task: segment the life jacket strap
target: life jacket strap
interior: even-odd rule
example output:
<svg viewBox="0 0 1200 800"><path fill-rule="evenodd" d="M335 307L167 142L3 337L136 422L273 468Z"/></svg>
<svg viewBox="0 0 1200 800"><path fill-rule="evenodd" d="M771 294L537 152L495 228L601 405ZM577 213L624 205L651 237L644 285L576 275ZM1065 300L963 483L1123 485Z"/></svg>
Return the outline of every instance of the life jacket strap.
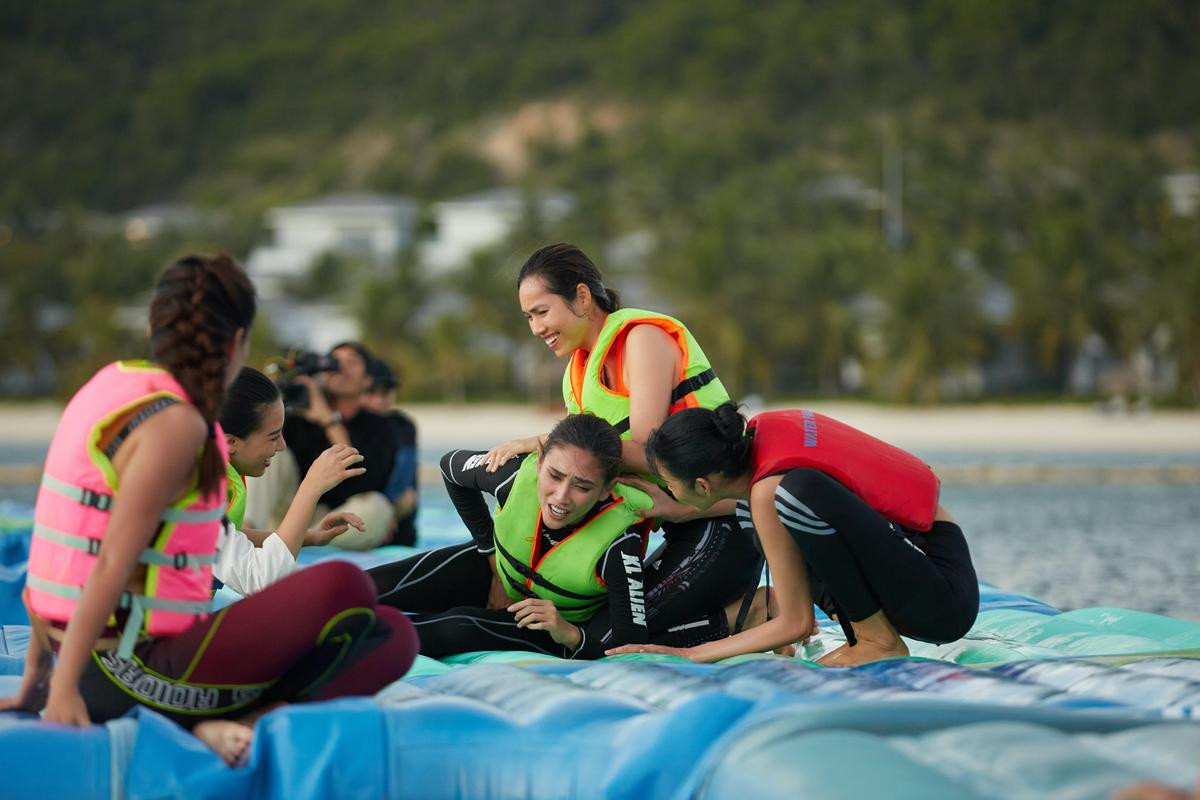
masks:
<svg viewBox="0 0 1200 800"><path fill-rule="evenodd" d="M112 507L113 495L96 492L88 488L79 486L66 482L44 473L42 477L41 486L68 499L107 513ZM218 520L224 515L224 508L219 505L211 509L195 510L168 508L163 512L162 521L170 523L201 523Z"/></svg>
<svg viewBox="0 0 1200 800"><path fill-rule="evenodd" d="M80 504L106 512L110 510L113 500L113 496L109 494L99 493L87 488L65 482L44 473L42 477L41 486L45 488Z"/></svg>
<svg viewBox="0 0 1200 800"><path fill-rule="evenodd" d="M191 568L198 573L199 567L214 564L217 560L217 553L199 555L186 553L167 554L151 548L145 548L139 556L139 562L147 565L164 566L180 569ZM99 553L101 540L57 530L36 522L33 531L36 535L64 546L83 551L93 556Z"/></svg>
<svg viewBox="0 0 1200 800"><path fill-rule="evenodd" d="M504 565L541 587L561 596L591 604L604 595L585 595L572 592L562 588L553 583L538 572L507 551L496 536L495 542L498 553L504 558Z"/></svg>
<svg viewBox="0 0 1200 800"><path fill-rule="evenodd" d="M675 386L671 394L670 405L674 405L690 394L697 391L715 380L717 376L714 369L710 368L689 378L685 378ZM628 416L613 425L621 436L630 429L630 420Z"/></svg>
<svg viewBox="0 0 1200 800"><path fill-rule="evenodd" d="M122 633L118 647L118 655L123 658L128 658L137 642L145 619L145 613L150 610L160 610L174 613L202 615L211 611L211 600L198 601L176 600L153 597L125 591L118 601L118 608L130 610L129 616ZM50 581L32 574L27 576L27 585L34 589L68 599L77 600L82 596L82 587Z"/></svg>

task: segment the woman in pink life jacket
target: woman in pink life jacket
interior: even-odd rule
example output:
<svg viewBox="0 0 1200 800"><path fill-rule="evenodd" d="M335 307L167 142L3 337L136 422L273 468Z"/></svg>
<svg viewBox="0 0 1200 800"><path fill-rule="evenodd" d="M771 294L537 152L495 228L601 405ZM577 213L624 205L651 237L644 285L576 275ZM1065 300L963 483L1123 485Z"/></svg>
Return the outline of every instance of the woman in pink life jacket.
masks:
<svg viewBox="0 0 1200 800"><path fill-rule="evenodd" d="M80 726L121 716L135 706L147 706L187 727L231 764L245 754L251 739L250 722L270 707L287 702L375 692L403 674L416 656L416 638L411 625L396 609L375 607L374 588L363 572L349 563L323 563L292 575L211 615L212 567L226 502L226 446L218 417L226 391L243 364L256 304L253 287L240 267L227 255L186 257L169 266L160 277L150 309L150 361L120 361L103 368L76 393L64 411L51 443L36 506L25 596L33 631L18 696L0 700L0 710L44 711L46 721Z"/></svg>
<svg viewBox="0 0 1200 800"><path fill-rule="evenodd" d="M779 607L775 618L733 636L683 650L638 644L609 652L666 652L706 662L776 648L809 638L816 630L813 600L842 626L848 642L821 659L826 666L849 666L909 654L901 636L940 644L960 638L972 627L978 610L978 584L963 532L939 503L939 481L931 469L916 457L838 421L807 410L765 412L747 422L732 403L713 409L688 409L672 415L651 435L646 447L648 462L679 502L702 508L724 499L737 499L739 521L756 532L774 580L772 607Z"/></svg>

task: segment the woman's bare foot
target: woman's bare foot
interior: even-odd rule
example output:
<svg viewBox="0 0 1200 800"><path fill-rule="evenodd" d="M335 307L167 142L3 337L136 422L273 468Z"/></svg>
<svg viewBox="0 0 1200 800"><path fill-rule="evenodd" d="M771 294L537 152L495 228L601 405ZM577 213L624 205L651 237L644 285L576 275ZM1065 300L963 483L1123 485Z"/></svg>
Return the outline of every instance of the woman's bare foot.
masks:
<svg viewBox="0 0 1200 800"><path fill-rule="evenodd" d="M864 620L858 622L852 621L851 625L856 643L843 645L820 659L818 663L831 667L848 667L888 658L909 656L908 647L881 609Z"/></svg>
<svg viewBox="0 0 1200 800"><path fill-rule="evenodd" d="M833 667L845 667L854 666L888 658L909 656L909 651L904 641L898 638L896 642L889 645L860 639L856 645L843 645L820 659L818 663L824 666Z"/></svg>
<svg viewBox="0 0 1200 800"><path fill-rule="evenodd" d="M241 722L230 720L207 720L196 725L192 730L193 734L206 744L231 766L236 765L246 754L253 737L253 728Z"/></svg>

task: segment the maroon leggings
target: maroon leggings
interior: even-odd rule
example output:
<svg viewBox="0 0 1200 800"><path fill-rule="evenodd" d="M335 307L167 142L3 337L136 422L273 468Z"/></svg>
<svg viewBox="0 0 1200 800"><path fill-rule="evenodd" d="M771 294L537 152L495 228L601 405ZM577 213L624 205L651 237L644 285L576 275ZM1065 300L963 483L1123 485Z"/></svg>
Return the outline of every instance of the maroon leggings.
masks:
<svg viewBox="0 0 1200 800"><path fill-rule="evenodd" d="M99 723L122 715L135 705L145 705L188 727L207 719L236 718L269 704L372 694L405 674L417 655L418 640L412 625L398 609L376 605L375 585L358 567L345 561L327 561L301 570L217 612L177 636L155 638L138 645L130 659L120 659L115 651L95 652L81 679L80 688L92 720Z"/></svg>

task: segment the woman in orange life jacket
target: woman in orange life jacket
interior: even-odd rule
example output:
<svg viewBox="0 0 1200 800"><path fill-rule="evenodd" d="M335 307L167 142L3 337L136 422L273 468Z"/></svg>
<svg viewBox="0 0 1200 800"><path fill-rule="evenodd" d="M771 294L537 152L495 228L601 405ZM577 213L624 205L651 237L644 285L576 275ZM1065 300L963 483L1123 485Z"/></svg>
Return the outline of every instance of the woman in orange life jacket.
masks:
<svg viewBox="0 0 1200 800"><path fill-rule="evenodd" d="M36 507L25 598L34 630L18 695L0 701L0 710L44 711L46 721L79 726L115 718L137 705L148 706L188 728L231 764L245 754L253 732L248 723L275 704L376 691L404 673L415 657L416 637L409 622L393 609L375 609L373 586L362 571L346 562L315 565L210 615L211 571L225 503L225 442L217 420L225 392L243 364L256 304L252 285L237 263L223 255L185 257L167 268L158 281L150 310L151 361L119 361L100 370L68 403L51 444Z"/></svg>
<svg viewBox="0 0 1200 800"><path fill-rule="evenodd" d="M651 436L646 449L651 466L680 501L702 508L723 500L738 500L738 517L752 523L774 579L779 615L757 627L719 641L683 649L638 645L614 649L609 654L636 652L672 653L705 662L775 648L816 633L813 599L843 627L848 642L821 659L826 666L847 666L909 654L901 635L940 644L963 637L973 624L978 610L978 584L963 532L938 502L939 482L929 467L915 457L840 422L809 411L765 412L747 423L732 403L714 409L688 409L669 418Z"/></svg>
<svg viewBox="0 0 1200 800"><path fill-rule="evenodd" d="M592 413L608 421L622 432L622 469L632 473L649 473L643 446L651 431L678 409L697 405L712 407L729 398L699 345L681 321L656 312L621 307L616 291L606 287L595 264L576 246L560 243L537 249L522 266L517 279L518 301L533 335L544 341L557 357L569 360L563 382L564 400L570 413ZM674 628L690 631L696 644L729 635L725 605L745 600L732 628L737 629L766 615L765 595L754 596L763 563L749 536L742 534L733 515L734 503L726 503L698 513L694 508L662 521L664 545L645 560L645 604L651 639ZM490 471L498 470L510 458L536 449L538 436L494 446L484 457ZM657 498L665 498L663 491L636 478L627 481ZM648 515L659 516L653 508Z"/></svg>

